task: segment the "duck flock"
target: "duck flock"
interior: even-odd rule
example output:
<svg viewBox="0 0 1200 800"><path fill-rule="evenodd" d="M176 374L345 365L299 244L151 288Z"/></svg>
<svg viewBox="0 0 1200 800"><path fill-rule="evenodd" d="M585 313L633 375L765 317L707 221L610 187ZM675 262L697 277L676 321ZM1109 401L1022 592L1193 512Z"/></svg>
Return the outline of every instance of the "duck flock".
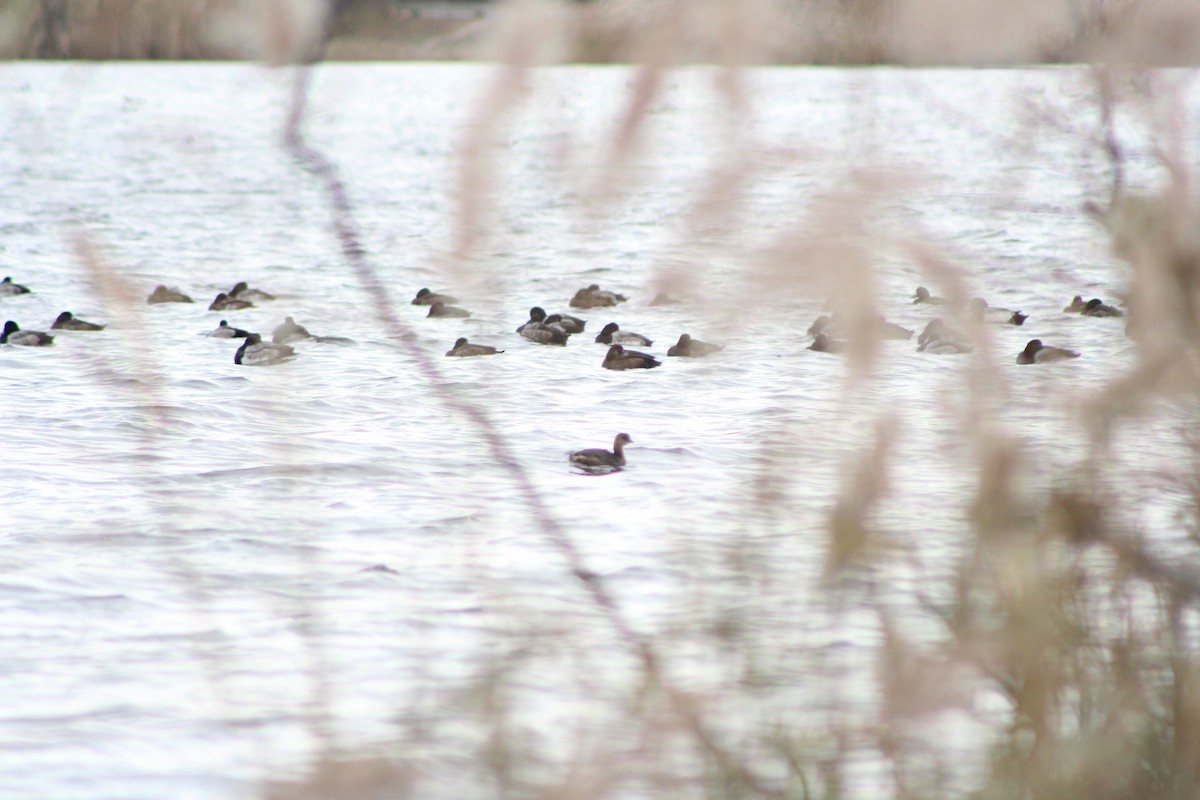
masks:
<svg viewBox="0 0 1200 800"><path fill-rule="evenodd" d="M260 334L240 329L223 320L208 336L243 340L233 357L235 365L264 366L280 363L297 356L291 344L306 340L336 344L352 344L351 340L334 336L315 336L289 316L272 331L269 342ZM652 347L653 341L609 321L593 341L609 346L600 366L612 370L649 369L663 365L656 356L629 347ZM583 334L588 321L566 313L547 314L543 307L531 307L528 320L515 329L517 334L533 343L551 346L565 346L571 336ZM918 352L934 355L968 354L973 348L970 337L937 317L930 320L917 338ZM812 340L809 350L827 353L845 352L849 334L838 311L819 316L807 331ZM615 436L612 451L595 448L571 452L569 461L583 468L615 470L625 466L624 446L633 442L626 432ZM228 291L219 293L207 308L211 311L239 311L276 298L241 281ZM428 307L428 318L469 318L472 312L459 306L455 297L421 288L410 304ZM995 307L976 297L965 307L966 320L1020 326L1030 317L1020 311ZM1035 364L1078 358L1079 352L1047 345L1034 337L1016 357L1017 364ZM628 298L594 284L577 291L568 304L573 309L607 308L626 302ZM52 346L55 336L42 331L21 329L14 320L7 320L0 338L0 344L27 346ZM721 351L725 346L703 342L683 333L667 351L667 357L702 358ZM1123 317L1123 311L1096 298L1086 301L1077 295L1062 311L1092 317ZM854 329L882 339L911 339L915 332L877 316L866 331L857 325ZM444 355L458 358L497 355L505 352L495 346L473 343L461 336ZM77 318L69 311L62 311L49 328L56 331L101 331L106 326ZM194 303L192 298L180 291L159 284L147 298L147 304ZM917 287L911 303L943 308L954 314L961 310L945 299L932 294L924 287ZM5 277L0 283L0 298L30 294L30 289ZM650 305L674 304L678 301L660 293Z"/></svg>

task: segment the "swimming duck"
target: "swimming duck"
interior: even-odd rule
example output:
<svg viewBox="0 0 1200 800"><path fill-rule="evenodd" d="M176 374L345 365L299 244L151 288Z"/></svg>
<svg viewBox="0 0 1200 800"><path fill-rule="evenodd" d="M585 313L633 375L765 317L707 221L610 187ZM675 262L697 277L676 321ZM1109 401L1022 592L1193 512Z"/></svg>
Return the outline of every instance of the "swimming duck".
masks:
<svg viewBox="0 0 1200 800"><path fill-rule="evenodd" d="M146 304L179 303L194 303L193 299L179 291L162 285L158 285L149 296Z"/></svg>
<svg viewBox="0 0 1200 800"><path fill-rule="evenodd" d="M467 343L468 339L464 337L460 337L456 341L452 349L446 352L446 356L461 357L465 357L491 355L505 352L494 347Z"/></svg>
<svg viewBox="0 0 1200 800"><path fill-rule="evenodd" d="M971 319L977 322L990 321L1002 324L1009 324L1017 326L1023 325L1028 316L1019 311L1015 311L1005 308L989 306L985 299L976 297L971 300L968 307L968 314Z"/></svg>
<svg viewBox="0 0 1200 800"><path fill-rule="evenodd" d="M614 306L621 302L625 302L628 298L617 293L601 290L598 284L593 284L585 288L578 290L570 301L569 305L574 308L589 308Z"/></svg>
<svg viewBox="0 0 1200 800"><path fill-rule="evenodd" d="M445 294L435 293L427 288L421 288L411 302L412 305L432 305L437 302L441 302L451 304L459 302L457 298Z"/></svg>
<svg viewBox="0 0 1200 800"><path fill-rule="evenodd" d="M619 344L614 344L608 349L602 367L613 370L640 369L648 369L660 366L661 362L651 355L636 351L626 350Z"/></svg>
<svg viewBox="0 0 1200 800"><path fill-rule="evenodd" d="M919 285L915 292L912 304L947 305L947 301L943 298L931 295L927 288Z"/></svg>
<svg viewBox="0 0 1200 800"><path fill-rule="evenodd" d="M1071 359L1080 357L1080 353L1061 348L1046 346L1038 338L1028 341L1026 348L1016 358L1017 364L1024 364L1045 363L1055 361Z"/></svg>
<svg viewBox="0 0 1200 800"><path fill-rule="evenodd" d="M219 326L207 335L216 338L244 338L250 335L247 331L230 326L226 320L221 320Z"/></svg>
<svg viewBox="0 0 1200 800"><path fill-rule="evenodd" d="M16 322L10 320L5 323L3 332L0 336L0 344L8 344L24 346L46 346L52 344L54 337L43 332L35 331L21 331Z"/></svg>
<svg viewBox="0 0 1200 800"><path fill-rule="evenodd" d="M549 325L557 325L563 329L566 333L571 334L582 333L586 325L586 321L570 315L560 314L553 314L545 317L544 324Z"/></svg>
<svg viewBox="0 0 1200 800"><path fill-rule="evenodd" d="M918 352L936 355L944 355L965 354L973 352L973 346L967 343L950 339L931 339L918 346Z"/></svg>
<svg viewBox="0 0 1200 800"><path fill-rule="evenodd" d="M654 342L639 334L620 330L617 322L610 322L605 326L600 334L595 338L595 342L605 344L616 344L646 346L651 346Z"/></svg>
<svg viewBox="0 0 1200 800"><path fill-rule="evenodd" d="M14 283L10 277L5 277L0 283L0 296L13 296L30 293L30 290L25 286Z"/></svg>
<svg viewBox="0 0 1200 800"><path fill-rule="evenodd" d="M631 437L626 433L620 433L614 438L613 451L608 451L601 448L593 448L572 452L569 457L570 462L587 467L611 467L618 468L625 465L624 446L632 443Z"/></svg>
<svg viewBox="0 0 1200 800"><path fill-rule="evenodd" d="M1083 311L1081 312L1083 316L1102 317L1123 317L1124 313L1119 309L1105 304L1098 298L1093 298L1086 303Z"/></svg>
<svg viewBox="0 0 1200 800"><path fill-rule="evenodd" d="M1086 307L1086 305L1081 296L1077 295L1072 300L1063 310L1063 313L1082 313Z"/></svg>
<svg viewBox="0 0 1200 800"><path fill-rule="evenodd" d="M830 315L823 314L818 316L806 331L807 334L814 337L824 332L828 335L836 335L836 327Z"/></svg>
<svg viewBox="0 0 1200 800"><path fill-rule="evenodd" d="M72 313L68 311L63 311L56 319L50 329L57 329L79 331L95 331L104 330L106 326L89 322L75 318Z"/></svg>
<svg viewBox="0 0 1200 800"><path fill-rule="evenodd" d="M260 335L256 333L250 333L234 355L234 363L240 365L271 365L282 361L296 354L294 349L288 345L269 343L263 343Z"/></svg>
<svg viewBox="0 0 1200 800"><path fill-rule="evenodd" d="M681 334L676 344L668 349L668 356L683 357L703 357L724 349L724 345L717 345L695 340L686 334Z"/></svg>
<svg viewBox="0 0 1200 800"><path fill-rule="evenodd" d="M286 344L297 341L313 338L309 331L304 326L297 324L292 316L287 316L284 321L273 330L272 335L272 342L276 344Z"/></svg>
<svg viewBox="0 0 1200 800"><path fill-rule="evenodd" d="M824 352L834 354L844 352L846 347L844 342L833 340L823 333L819 333L815 336L814 340L807 349L819 352Z"/></svg>
<svg viewBox="0 0 1200 800"><path fill-rule="evenodd" d="M434 318L465 318L471 316L471 312L465 309L455 306L448 305L443 301L438 301L431 304L427 317Z"/></svg>
<svg viewBox="0 0 1200 800"><path fill-rule="evenodd" d="M536 306L530 309L530 320L520 326L516 329L523 337L540 344L565 345L570 334L565 329L559 322L550 323L544 310Z"/></svg>
<svg viewBox="0 0 1200 800"><path fill-rule="evenodd" d="M254 307L253 303L243 300L234 299L227 294L223 292L217 295L208 308L209 311L241 310Z"/></svg>
<svg viewBox="0 0 1200 800"><path fill-rule="evenodd" d="M247 282L243 281L239 281L232 288L228 294L230 298L253 303L253 302L274 301L276 297L261 290L249 288Z"/></svg>
<svg viewBox="0 0 1200 800"><path fill-rule="evenodd" d="M935 318L929 321L918 338L918 344L923 346L932 341L951 341L964 344L969 344L970 338L960 331L946 326L941 318Z"/></svg>

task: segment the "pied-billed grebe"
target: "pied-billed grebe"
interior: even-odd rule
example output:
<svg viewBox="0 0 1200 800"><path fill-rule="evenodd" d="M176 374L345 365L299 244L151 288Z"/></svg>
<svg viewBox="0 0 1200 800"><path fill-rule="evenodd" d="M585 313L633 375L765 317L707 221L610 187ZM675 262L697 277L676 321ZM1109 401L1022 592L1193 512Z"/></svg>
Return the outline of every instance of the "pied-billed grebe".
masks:
<svg viewBox="0 0 1200 800"><path fill-rule="evenodd" d="M618 433L614 439L613 452L599 448L593 448L572 452L569 457L570 462L587 467L621 467L625 465L624 446L633 442L631 438L627 433Z"/></svg>
<svg viewBox="0 0 1200 800"><path fill-rule="evenodd" d="M52 329L82 331L98 331L106 329L104 325L89 322L75 318L71 311L63 311L56 319L51 327Z"/></svg>
<svg viewBox="0 0 1200 800"><path fill-rule="evenodd" d="M723 345L712 344L693 339L687 333L681 334L676 344L668 349L668 356L675 357L689 357L693 358L706 356L724 349Z"/></svg>
<svg viewBox="0 0 1200 800"><path fill-rule="evenodd" d="M1103 303L1100 298L1093 298L1086 303L1083 311L1081 312L1083 316L1102 317L1123 317L1125 314L1121 310Z"/></svg>
<svg viewBox="0 0 1200 800"><path fill-rule="evenodd" d="M12 296L30 293L30 290L25 286L13 282L11 278L6 276L0 283L0 296Z"/></svg>
<svg viewBox="0 0 1200 800"><path fill-rule="evenodd" d="M459 357L465 357L491 355L505 352L490 346L469 343L467 337L460 337L456 341L452 349L446 352L446 356Z"/></svg>
<svg viewBox="0 0 1200 800"><path fill-rule="evenodd" d="M261 290L249 288L247 282L243 281L238 281L232 288L228 294L229 297L234 299L253 303L255 302L274 301L276 297L268 293Z"/></svg>
<svg viewBox="0 0 1200 800"><path fill-rule="evenodd" d="M617 322L609 322L595 339L596 343L647 346L651 346L654 342L646 337L636 333L620 330Z"/></svg>
<svg viewBox="0 0 1200 800"><path fill-rule="evenodd" d="M9 320L5 324L3 332L0 336L0 344L4 343L22 346L46 346L52 344L54 337L43 332L28 330L24 331L20 329L16 322Z"/></svg>
<svg viewBox="0 0 1200 800"><path fill-rule="evenodd" d="M208 308L209 311L217 311L240 310L246 309L254 307L253 303L243 300L234 299L227 294L223 292L217 295Z"/></svg>
<svg viewBox="0 0 1200 800"><path fill-rule="evenodd" d="M210 337L219 338L244 338L249 336L249 332L229 325L226 320L221 320L218 327L208 334Z"/></svg>
<svg viewBox="0 0 1200 800"><path fill-rule="evenodd" d="M288 345L269 343L263 343L260 335L256 333L250 333L235 354L234 363L241 365L271 365L282 361L296 354L294 349Z"/></svg>
<svg viewBox="0 0 1200 800"><path fill-rule="evenodd" d="M432 305L437 302L441 302L451 304L459 302L457 298L449 295L433 292L427 288L421 288L411 302L412 305Z"/></svg>
<svg viewBox="0 0 1200 800"><path fill-rule="evenodd" d="M614 306L621 302L625 302L628 298L623 295L608 291L601 290L597 284L593 284L585 288L578 290L570 301L569 305L574 308L584 308L609 307Z"/></svg>
<svg viewBox="0 0 1200 800"><path fill-rule="evenodd" d="M1038 338L1028 341L1026 348L1015 358L1018 364L1046 363L1056 361L1072 359L1080 357L1080 353L1062 348L1046 346Z"/></svg>
<svg viewBox="0 0 1200 800"><path fill-rule="evenodd" d="M149 296L147 300L147 304L179 303L194 303L193 299L176 289L167 287L163 285L158 285Z"/></svg>
<svg viewBox="0 0 1200 800"><path fill-rule="evenodd" d="M427 317L434 318L464 318L472 316L470 311L456 306L448 305L443 301L437 301L431 305Z"/></svg>
<svg viewBox="0 0 1200 800"><path fill-rule="evenodd" d="M640 369L648 369L660 366L661 362L651 355L636 351L626 350L622 345L614 344L608 350L602 365L605 368L615 370Z"/></svg>

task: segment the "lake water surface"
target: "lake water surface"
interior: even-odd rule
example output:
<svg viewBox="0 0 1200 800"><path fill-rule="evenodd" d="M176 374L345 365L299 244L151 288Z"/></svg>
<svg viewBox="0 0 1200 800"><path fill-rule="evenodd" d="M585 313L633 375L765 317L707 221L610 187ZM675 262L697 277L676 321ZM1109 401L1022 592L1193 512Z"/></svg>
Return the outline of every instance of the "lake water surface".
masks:
<svg viewBox="0 0 1200 800"><path fill-rule="evenodd" d="M728 676L693 638L714 607L740 610L753 628L846 663L844 681L805 692L802 678L760 699L803 716L836 702L865 704L875 624L848 612L839 627L811 622L826 556L826 521L846 468L889 418L898 432L879 525L938 576L958 554L977 469L964 435L971 376L990 375L994 418L1018 434L1042 482L1090 458L1078 409L1134 359L1122 322L1061 313L1074 294L1117 302L1127 275L1082 202L1104 199L1108 176L1085 70L915 70L761 69L746 74L747 111L734 113L706 68L671 72L630 154L614 159L613 145L635 73L625 68L582 67L541 70L483 148L495 169L477 247L462 261L448 258L460 238L461 148L495 68L484 65L324 65L315 71L305 134L339 169L370 261L448 394L484 410L591 571L602 577L634 628L662 645L681 681L719 694ZM490 796L472 767L481 737L464 696L499 664L518 664L523 731L552 755L582 718L603 725L612 688L630 679L629 658L479 429L432 389L429 372L381 321L338 245L323 189L281 143L293 76L243 64L7 64L0 67L0 271L34 293L0 299L1 317L44 331L62 309L110 326L102 333L60 332L52 348L0 347L4 475L0 500L0 797L253 797L263 779L301 776L322 746L387 753L401 747L423 766L422 797ZM870 253L877 303L889 319L918 330L935 312L909 302L917 284L948 290L913 257L912 241L926 242L963 270L969 293L1031 315L1024 327L990 327L976 355L940 358L917 353L915 342L884 342L870 374L854 378L845 358L809 351L806 330L857 253ZM1157 478L1181 453L1177 430L1191 413L1172 408L1118 434L1111 470L1167 542L1175 500ZM268 369L234 365L235 341L205 337L220 320L266 334L286 316L355 344L298 343L296 359ZM583 312L589 331L562 348L537 346L514 334L533 304L563 312L575 290L593 282L631 297L625 305ZM593 337L608 320L651 337L662 368L608 372ZM633 436L627 470L597 477L570 467L569 450L610 445L619 430ZM208 313L207 302L240 279L280 296L251 310ZM473 317L433 321L408 300L423 286L454 293ZM1013 357L1033 337L1084 353L1068 364L1020 368ZM83 235L139 302L126 308L75 251ZM1160 176L1135 124L1127 125L1132 182L1152 186ZM664 357L681 332L727 347L706 360ZM442 358L459 335L506 350L496 358ZM148 306L140 302L159 283L184 289L197 303ZM651 306L663 286L689 303ZM923 579L898 562L894 585Z"/></svg>

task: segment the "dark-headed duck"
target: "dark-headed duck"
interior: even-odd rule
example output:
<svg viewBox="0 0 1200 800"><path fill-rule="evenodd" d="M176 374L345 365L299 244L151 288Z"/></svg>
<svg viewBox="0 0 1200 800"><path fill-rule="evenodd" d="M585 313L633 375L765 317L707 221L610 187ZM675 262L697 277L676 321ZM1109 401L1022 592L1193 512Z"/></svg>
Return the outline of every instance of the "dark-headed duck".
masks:
<svg viewBox="0 0 1200 800"><path fill-rule="evenodd" d="M297 341L313 338L310 332L303 326L296 323L292 316L287 316L284 321L273 330L272 335L272 342L276 344L286 344Z"/></svg>
<svg viewBox="0 0 1200 800"><path fill-rule="evenodd" d="M471 316L471 312L465 309L455 306L448 305L442 301L437 301L431 305L427 317L434 318L465 318Z"/></svg>
<svg viewBox="0 0 1200 800"><path fill-rule="evenodd" d="M207 335L215 338L245 338L250 335L247 331L230 326L226 320L221 320L218 327Z"/></svg>
<svg viewBox="0 0 1200 800"><path fill-rule="evenodd" d="M608 369L615 370L638 369L648 369L660 366L661 362L651 355L636 351L626 350L622 345L613 344L606 353L602 366Z"/></svg>
<svg viewBox="0 0 1200 800"><path fill-rule="evenodd" d="M815 351L835 354L844 352L847 345L843 342L830 339L825 333L818 333L811 344L807 349Z"/></svg>
<svg viewBox="0 0 1200 800"><path fill-rule="evenodd" d="M490 346L469 343L467 338L459 337L456 341L452 349L446 352L446 356L451 357L466 357L491 355L505 352Z"/></svg>
<svg viewBox="0 0 1200 800"><path fill-rule="evenodd" d="M609 322L595 339L596 343L647 346L651 346L653 341L639 334L620 330L617 322Z"/></svg>
<svg viewBox="0 0 1200 800"><path fill-rule="evenodd" d="M1025 349L1016 358L1017 364L1026 364L1043 363L1071 359L1080 357L1080 353L1062 348L1046 346L1038 338L1029 341Z"/></svg>
<svg viewBox="0 0 1200 800"><path fill-rule="evenodd" d="M1100 298L1093 298L1086 303L1082 313L1083 316L1101 317L1123 317L1124 313L1121 310L1103 303Z"/></svg>
<svg viewBox="0 0 1200 800"><path fill-rule="evenodd" d="M925 286L918 286L915 292L912 302L914 304L947 305L947 301L943 298L931 294Z"/></svg>
<svg viewBox="0 0 1200 800"><path fill-rule="evenodd" d="M437 302L441 302L451 304L459 302L458 299L452 296L433 292L427 288L421 288L411 302L412 305L432 305Z"/></svg>
<svg viewBox="0 0 1200 800"><path fill-rule="evenodd" d="M247 282L243 281L238 281L232 288L228 294L230 298L253 303L255 302L274 301L276 297L261 290L249 288Z"/></svg>
<svg viewBox="0 0 1200 800"><path fill-rule="evenodd" d="M568 458L572 463L587 467L609 467L618 468L625 465L624 446L632 443L631 437L626 433L618 433L614 440L613 451L608 451L601 448L593 448L572 452Z"/></svg>
<svg viewBox="0 0 1200 800"><path fill-rule="evenodd" d="M724 345L717 345L693 339L687 333L681 334L676 344L668 349L668 356L677 357L703 357L724 349Z"/></svg>
<svg viewBox="0 0 1200 800"><path fill-rule="evenodd" d="M569 305L574 308L610 307L627 300L625 296L612 292L601 290L598 284L593 284L585 288L578 290L570 301Z"/></svg>
<svg viewBox="0 0 1200 800"><path fill-rule="evenodd" d="M208 308L209 311L217 311L240 310L254 307L253 303L243 300L234 299L227 294L223 292L217 295Z"/></svg>
<svg viewBox="0 0 1200 800"><path fill-rule="evenodd" d="M0 283L0 296L12 296L31 293L26 286L14 283L10 277L5 277Z"/></svg>
<svg viewBox="0 0 1200 800"><path fill-rule="evenodd" d="M987 321L1018 326L1022 325L1029 316L1019 311L1014 311L1010 309L990 306L984 299L976 297L971 300L968 307L968 314L971 319L977 322Z"/></svg>
<svg viewBox="0 0 1200 800"><path fill-rule="evenodd" d="M586 325L586 321L570 315L562 314L553 314L546 317L544 321L545 325L556 325L563 329L567 334L573 334L582 333Z"/></svg>
<svg viewBox="0 0 1200 800"><path fill-rule="evenodd" d="M271 365L282 361L296 354L294 349L288 345L269 343L263 343L260 335L256 333L250 333L235 354L234 363L240 365Z"/></svg>
<svg viewBox="0 0 1200 800"><path fill-rule="evenodd" d="M8 320L5 324L3 332L0 336L0 344L4 343L22 346L46 346L52 344L54 337L43 332L28 330L22 331L15 321Z"/></svg>
<svg viewBox="0 0 1200 800"><path fill-rule="evenodd" d="M181 303L194 303L193 299L174 288L170 288L163 285L158 285L149 296L146 304Z"/></svg>
<svg viewBox="0 0 1200 800"><path fill-rule="evenodd" d="M97 331L106 329L104 325L89 322L75 318L71 311L63 311L56 319L50 328L55 329L81 331Z"/></svg>

